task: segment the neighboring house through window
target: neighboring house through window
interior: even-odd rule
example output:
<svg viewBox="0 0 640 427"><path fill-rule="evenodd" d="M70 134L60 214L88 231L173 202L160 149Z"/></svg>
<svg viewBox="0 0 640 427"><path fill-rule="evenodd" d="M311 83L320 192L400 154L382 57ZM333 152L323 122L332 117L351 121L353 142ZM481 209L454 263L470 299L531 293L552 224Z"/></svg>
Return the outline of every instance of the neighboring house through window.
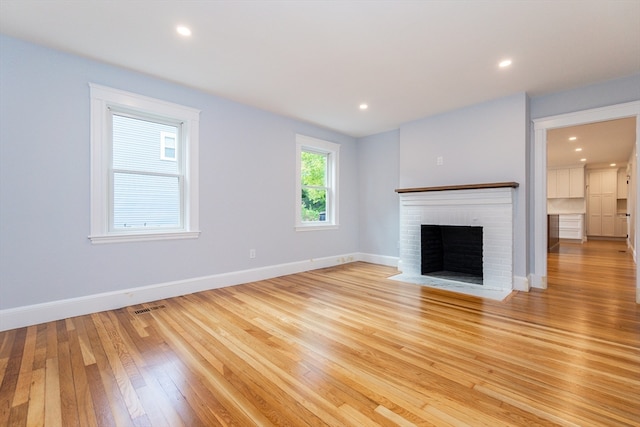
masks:
<svg viewBox="0 0 640 427"><path fill-rule="evenodd" d="M93 243L135 240L151 240L175 238L190 238L198 236L198 180L197 160L199 111L194 109L139 95L91 84L91 178L91 239Z"/></svg>
<svg viewBox="0 0 640 427"><path fill-rule="evenodd" d="M296 135L296 154L297 164L296 169L297 173L296 184L296 229L300 231L337 228L338 224L338 177L339 153L340 145L330 142L302 135Z"/></svg>
<svg viewBox="0 0 640 427"><path fill-rule="evenodd" d="M175 161L177 153L176 140L176 132L168 132L162 131L160 134L160 144L161 148L160 153L160 159L170 161Z"/></svg>

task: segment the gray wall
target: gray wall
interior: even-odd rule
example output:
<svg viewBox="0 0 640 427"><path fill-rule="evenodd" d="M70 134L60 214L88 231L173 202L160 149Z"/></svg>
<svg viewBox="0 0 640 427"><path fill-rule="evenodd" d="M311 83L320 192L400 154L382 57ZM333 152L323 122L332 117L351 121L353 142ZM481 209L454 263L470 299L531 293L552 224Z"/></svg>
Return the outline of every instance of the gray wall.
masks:
<svg viewBox="0 0 640 427"><path fill-rule="evenodd" d="M395 130L358 139L359 177L359 210L360 214L359 227L360 252L371 254L398 257L399 253L398 245L399 239L399 199L395 190L399 188L398 184L399 172L399 131Z"/></svg>
<svg viewBox="0 0 640 427"><path fill-rule="evenodd" d="M44 48L0 35L0 200L0 309L15 307L222 273L356 252L358 248L358 169L357 142L353 138L143 75ZM87 237L90 229L89 82L129 91L200 109L200 227L202 232L199 239L92 245ZM332 231L294 232L295 160L295 133L300 133L341 144L340 163L340 229ZM249 248L257 249L257 259L249 259Z"/></svg>
<svg viewBox="0 0 640 427"><path fill-rule="evenodd" d="M634 75L569 90L535 97L531 97L531 119L537 119L562 114L618 104L640 100L640 74Z"/></svg>
<svg viewBox="0 0 640 427"><path fill-rule="evenodd" d="M514 211L515 216L514 276L527 277L528 252L529 248L527 228L527 202L528 182L527 178L528 124L527 110L528 100L526 94L522 93L429 117L402 125L400 131L400 169L399 186L403 188L516 181L521 185L516 191ZM437 166L437 157L443 157L443 165Z"/></svg>
<svg viewBox="0 0 640 427"><path fill-rule="evenodd" d="M527 275L526 252L534 253L528 237L527 194L531 192L533 158L529 141L527 120L640 99L640 75L534 98L529 103L524 93L404 124L400 130L356 139L153 78L0 36L0 225L0 309L9 308L184 279L355 252L398 257L399 221L396 188L498 181L519 181L516 211L516 275ZM200 210L201 238L194 240L91 245L89 241L89 81L201 109L200 150ZM340 198L340 229L332 232L294 232L295 132L341 143ZM248 249L257 249L257 259L249 260ZM436 157L442 156L445 164L436 167Z"/></svg>

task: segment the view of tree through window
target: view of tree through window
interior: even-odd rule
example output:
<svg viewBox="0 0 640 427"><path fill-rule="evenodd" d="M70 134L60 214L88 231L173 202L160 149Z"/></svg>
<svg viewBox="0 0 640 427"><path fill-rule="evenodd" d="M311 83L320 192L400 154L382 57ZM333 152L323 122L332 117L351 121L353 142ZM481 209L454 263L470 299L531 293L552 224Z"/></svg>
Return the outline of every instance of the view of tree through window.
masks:
<svg viewBox="0 0 640 427"><path fill-rule="evenodd" d="M327 194L328 192L327 181L327 154L316 153L308 151L301 151L301 174L302 208L301 213L302 217L302 221L326 221Z"/></svg>

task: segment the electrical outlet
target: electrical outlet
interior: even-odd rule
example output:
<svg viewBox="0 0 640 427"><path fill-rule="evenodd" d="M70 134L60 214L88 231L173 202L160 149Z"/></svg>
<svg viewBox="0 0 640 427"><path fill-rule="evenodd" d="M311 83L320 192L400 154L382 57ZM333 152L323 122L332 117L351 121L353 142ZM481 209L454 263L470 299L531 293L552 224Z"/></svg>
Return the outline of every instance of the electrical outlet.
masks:
<svg viewBox="0 0 640 427"><path fill-rule="evenodd" d="M439 166L443 165L443 156L438 156L436 160L436 165Z"/></svg>
<svg viewBox="0 0 640 427"><path fill-rule="evenodd" d="M256 258L256 250L254 249L250 249L249 252L249 258L252 259Z"/></svg>

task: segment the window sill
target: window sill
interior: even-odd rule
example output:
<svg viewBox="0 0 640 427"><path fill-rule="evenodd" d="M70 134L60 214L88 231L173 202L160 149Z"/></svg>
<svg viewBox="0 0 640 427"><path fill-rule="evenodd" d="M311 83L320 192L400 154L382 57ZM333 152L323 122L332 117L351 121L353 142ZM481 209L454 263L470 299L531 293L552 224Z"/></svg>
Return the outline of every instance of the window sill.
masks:
<svg viewBox="0 0 640 427"><path fill-rule="evenodd" d="M92 244L97 244L120 243L127 242L150 241L164 240L185 239L194 239L199 237L200 231L177 231L175 232L134 233L118 234L111 234L88 236Z"/></svg>
<svg viewBox="0 0 640 427"><path fill-rule="evenodd" d="M330 230L334 230L339 228L339 226L335 224L319 225L314 224L312 225L297 225L295 228L296 231L309 231Z"/></svg>

